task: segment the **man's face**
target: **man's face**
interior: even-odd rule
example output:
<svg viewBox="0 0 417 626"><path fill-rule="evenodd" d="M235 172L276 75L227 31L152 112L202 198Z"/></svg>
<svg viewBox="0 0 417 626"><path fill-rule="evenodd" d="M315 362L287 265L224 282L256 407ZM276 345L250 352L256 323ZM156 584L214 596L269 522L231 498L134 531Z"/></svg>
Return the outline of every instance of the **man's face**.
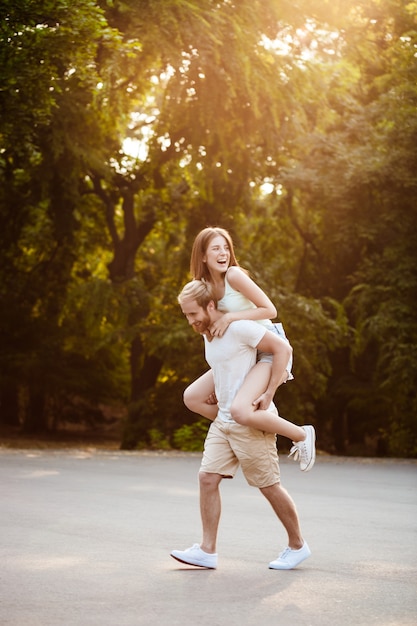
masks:
<svg viewBox="0 0 417 626"><path fill-rule="evenodd" d="M198 305L195 300L185 300L181 305L181 309L187 320L190 325L192 325L194 331L198 333L203 334L207 331L211 324L210 317L206 309Z"/></svg>

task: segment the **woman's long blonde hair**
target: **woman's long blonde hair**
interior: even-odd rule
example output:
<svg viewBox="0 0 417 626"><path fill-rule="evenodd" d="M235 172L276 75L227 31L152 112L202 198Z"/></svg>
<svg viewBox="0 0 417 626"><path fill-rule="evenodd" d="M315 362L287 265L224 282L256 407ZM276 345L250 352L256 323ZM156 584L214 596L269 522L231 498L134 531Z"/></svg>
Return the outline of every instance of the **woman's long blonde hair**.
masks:
<svg viewBox="0 0 417 626"><path fill-rule="evenodd" d="M194 241L191 254L190 267L190 273L193 279L210 281L211 277L207 265L203 260L210 242L215 236L223 236L228 244L230 252L230 262L229 266L239 266L235 255L233 243L231 236L225 229L218 227L207 227L198 233Z"/></svg>

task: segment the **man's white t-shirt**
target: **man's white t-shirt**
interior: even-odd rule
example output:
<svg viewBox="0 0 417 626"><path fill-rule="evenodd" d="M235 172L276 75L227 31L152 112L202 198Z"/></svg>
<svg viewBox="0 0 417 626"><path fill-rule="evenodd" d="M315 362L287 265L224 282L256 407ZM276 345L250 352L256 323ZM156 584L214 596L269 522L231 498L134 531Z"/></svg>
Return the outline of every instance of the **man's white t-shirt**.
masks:
<svg viewBox="0 0 417 626"><path fill-rule="evenodd" d="M213 372L216 396L218 401L218 417L227 422L233 422L230 412L231 405L247 374L256 362L257 351L256 347L266 333L265 327L251 320L239 320L231 323L222 337L215 337L209 342L204 335L205 345L205 354L206 360ZM275 409L273 403L271 408Z"/></svg>

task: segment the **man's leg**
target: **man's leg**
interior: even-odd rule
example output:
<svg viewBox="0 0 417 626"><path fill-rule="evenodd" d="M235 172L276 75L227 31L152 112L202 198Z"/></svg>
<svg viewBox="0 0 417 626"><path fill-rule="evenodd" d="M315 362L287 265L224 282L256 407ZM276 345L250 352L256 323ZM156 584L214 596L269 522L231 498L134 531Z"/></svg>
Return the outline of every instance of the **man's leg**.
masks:
<svg viewBox="0 0 417 626"><path fill-rule="evenodd" d="M204 472L200 471L199 475L200 489L200 507L203 535L202 543L193 545L192 547L185 550L173 550L170 555L180 562L204 568L215 569L217 566L216 541L221 511L221 502L219 486L222 479L220 474Z"/></svg>
<svg viewBox="0 0 417 626"><path fill-rule="evenodd" d="M221 512L221 499L219 487L222 477L220 474L210 473L200 471L199 475L200 489L200 509L203 532L203 538L200 546L202 550L208 553L216 553L216 547L217 535Z"/></svg>
<svg viewBox="0 0 417 626"><path fill-rule="evenodd" d="M309 557L311 553L307 544L302 538L297 511L294 502L285 489L278 483L271 486L259 489L262 493L269 501L274 511L286 530L288 535L288 547L281 553L277 559L269 564L270 569L291 569L295 567L304 560Z"/></svg>
<svg viewBox="0 0 417 626"><path fill-rule="evenodd" d="M294 502L286 490L278 483L268 487L260 489L261 493L265 496L270 503L274 511L280 520L288 534L288 544L291 549L297 550L302 547L303 543L297 511Z"/></svg>

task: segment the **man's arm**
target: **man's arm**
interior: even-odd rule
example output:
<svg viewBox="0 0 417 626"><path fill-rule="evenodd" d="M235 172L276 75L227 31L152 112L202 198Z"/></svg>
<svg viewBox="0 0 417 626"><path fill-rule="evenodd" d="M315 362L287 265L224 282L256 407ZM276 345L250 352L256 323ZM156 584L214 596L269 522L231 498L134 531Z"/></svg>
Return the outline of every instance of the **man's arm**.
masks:
<svg viewBox="0 0 417 626"><path fill-rule="evenodd" d="M271 374L268 386L264 393L252 403L260 409L267 409L272 401L277 388L287 379L288 374L286 369L290 358L292 354L292 349L289 343L271 331L267 331L258 344L257 349L263 352L273 354Z"/></svg>

